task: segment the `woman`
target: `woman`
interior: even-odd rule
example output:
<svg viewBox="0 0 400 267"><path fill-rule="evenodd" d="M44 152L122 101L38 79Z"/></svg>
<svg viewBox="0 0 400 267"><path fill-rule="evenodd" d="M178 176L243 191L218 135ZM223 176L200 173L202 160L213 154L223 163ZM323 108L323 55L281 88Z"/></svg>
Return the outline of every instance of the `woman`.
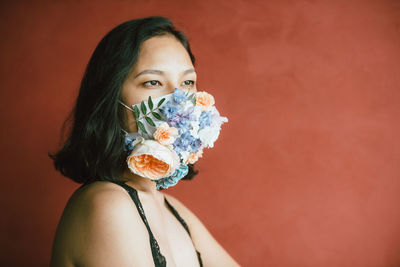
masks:
<svg viewBox="0 0 400 267"><path fill-rule="evenodd" d="M162 17L148 17L141 19L128 21L116 27L103 38L96 48L90 60L83 78L76 104L71 117L72 123L69 137L60 151L51 156L57 169L64 175L83 185L72 195L65 208L55 235L50 266L186 266L239 266L235 261L216 241L197 217L182 203L171 195L159 191L153 180L143 178L127 168L125 146L125 133L133 133L139 131L135 115L129 108L151 97L156 98L173 92L175 88L196 93L196 73L194 67L194 57L191 52L188 41L182 33L176 30L170 20ZM184 179L190 179L196 174L193 170L193 166L189 164L189 172Z"/></svg>

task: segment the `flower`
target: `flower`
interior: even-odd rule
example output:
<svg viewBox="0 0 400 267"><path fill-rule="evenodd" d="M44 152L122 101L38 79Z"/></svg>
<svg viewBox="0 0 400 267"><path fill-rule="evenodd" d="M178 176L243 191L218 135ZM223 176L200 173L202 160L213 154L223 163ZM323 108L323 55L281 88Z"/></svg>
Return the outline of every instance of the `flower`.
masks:
<svg viewBox="0 0 400 267"><path fill-rule="evenodd" d="M190 151L193 152L197 152L202 144L201 140L198 138L194 139L193 139L191 143L190 142L191 147Z"/></svg>
<svg viewBox="0 0 400 267"><path fill-rule="evenodd" d="M129 136L125 137L124 151L128 152L132 151L133 147L132 143L136 140L135 139Z"/></svg>
<svg viewBox="0 0 400 267"><path fill-rule="evenodd" d="M172 186L176 185L180 179L182 179L188 172L188 166L184 164L181 164L175 171L171 176L157 180L156 183L156 187L158 190L162 188L165 189Z"/></svg>
<svg viewBox="0 0 400 267"><path fill-rule="evenodd" d="M173 93L165 95L156 99L149 98L147 104L143 101L133 106L133 111L138 119L137 121L139 132L135 133L126 133L124 148L129 155L127 159L128 168L134 173L143 177L155 181L157 185L157 189L163 188L167 188L174 185L183 177L187 174L188 169L187 164L194 164L202 155L204 148L213 147L214 143L218 137L223 123L229 120L225 117L221 117L215 106L214 96L204 91L191 93L175 88Z"/></svg>
<svg viewBox="0 0 400 267"><path fill-rule="evenodd" d="M212 148L214 143L218 138L220 130L220 128L218 127L207 127L200 130L199 130L198 134L201 141L205 147L210 147Z"/></svg>
<svg viewBox="0 0 400 267"><path fill-rule="evenodd" d="M143 137L137 132L131 133L127 133L126 131L125 136L125 140L124 151L130 153L133 149L136 143L140 142L141 141Z"/></svg>
<svg viewBox="0 0 400 267"><path fill-rule="evenodd" d="M179 107L175 106L169 99L163 106L160 110L161 113L167 117L167 119L170 119L174 117L179 110Z"/></svg>
<svg viewBox="0 0 400 267"><path fill-rule="evenodd" d="M208 93L203 91L204 92L196 92L196 106L200 106L202 109L202 111L209 111L215 103L214 98L211 94Z"/></svg>
<svg viewBox="0 0 400 267"><path fill-rule="evenodd" d="M220 116L219 111L214 107L212 107L211 111L212 115L211 122L212 127L219 127L224 123L228 122L228 119L229 118Z"/></svg>
<svg viewBox="0 0 400 267"><path fill-rule="evenodd" d="M151 179L156 180L169 176L174 173L176 169L180 166L180 160L178 156L175 151L166 146L162 145L158 142L154 140L146 140L143 138L137 138L139 139L134 141L135 145L131 153L127 159L128 168L134 173L143 177Z"/></svg>
<svg viewBox="0 0 400 267"><path fill-rule="evenodd" d="M181 162L186 162L187 159L191 153L192 152L186 151L181 151L177 154L180 156L181 160Z"/></svg>
<svg viewBox="0 0 400 267"><path fill-rule="evenodd" d="M190 123L191 129L189 130L190 134L196 137L197 137L197 135L199 128L199 123L196 121L191 121Z"/></svg>
<svg viewBox="0 0 400 267"><path fill-rule="evenodd" d="M175 151L179 152L187 150L190 145L195 141L194 137L190 134L190 131L185 131L177 138L176 139L174 143L174 147Z"/></svg>
<svg viewBox="0 0 400 267"><path fill-rule="evenodd" d="M185 93L185 91L181 90L180 91L177 87L176 89L175 87L173 95L174 102L178 104L187 99L187 97Z"/></svg>
<svg viewBox="0 0 400 267"><path fill-rule="evenodd" d="M202 157L203 150L201 150L195 153L191 153L187 159L186 158L185 164L193 164L201 157Z"/></svg>
<svg viewBox="0 0 400 267"><path fill-rule="evenodd" d="M204 110L201 114L199 119L200 123L199 127L202 128L204 128L206 126L210 126L212 123L212 116L211 111L207 112L205 111Z"/></svg>
<svg viewBox="0 0 400 267"><path fill-rule="evenodd" d="M153 136L154 140L158 141L160 144L164 145L168 145L174 143L175 137L176 136L178 135L178 130L174 127L170 127L167 122L163 122L162 124L158 126L156 131L154 132Z"/></svg>
<svg viewBox="0 0 400 267"><path fill-rule="evenodd" d="M176 113L174 118L169 119L168 121L170 125L180 130L179 132L181 133L189 129L190 125L190 121L193 120L193 119L190 113L188 114L186 114Z"/></svg>

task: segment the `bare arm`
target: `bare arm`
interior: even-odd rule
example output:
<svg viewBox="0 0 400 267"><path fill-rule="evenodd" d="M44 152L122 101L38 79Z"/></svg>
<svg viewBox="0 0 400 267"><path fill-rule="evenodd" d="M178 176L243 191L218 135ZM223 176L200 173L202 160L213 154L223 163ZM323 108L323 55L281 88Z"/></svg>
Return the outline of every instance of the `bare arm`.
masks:
<svg viewBox="0 0 400 267"><path fill-rule="evenodd" d="M112 185L100 182L71 200L68 204L59 225L54 243L51 263L51 267L66 266L104 267L113 266L127 267L136 266L143 267L154 266L147 231L133 202L128 195L115 185ZM64 255L68 255L69 259L66 259ZM67 264L67 260L71 263Z"/></svg>
<svg viewBox="0 0 400 267"><path fill-rule="evenodd" d="M235 267L240 266L228 253L216 240L206 228L196 215L189 210L184 204L174 197L168 194L164 193L169 202L177 209L179 213L184 219L187 223L191 233L192 239L197 249L201 254L202 261L205 267L218 267L222 266L231 267Z"/></svg>

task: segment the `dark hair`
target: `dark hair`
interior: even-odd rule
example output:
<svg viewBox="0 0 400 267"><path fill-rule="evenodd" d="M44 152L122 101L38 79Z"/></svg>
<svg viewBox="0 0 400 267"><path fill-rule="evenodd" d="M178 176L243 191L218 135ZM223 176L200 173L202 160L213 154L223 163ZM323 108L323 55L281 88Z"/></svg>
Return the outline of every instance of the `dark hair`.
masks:
<svg viewBox="0 0 400 267"><path fill-rule="evenodd" d="M188 40L182 32L176 30L172 22L168 18L157 16L153 16L127 21L119 25L106 34L98 44L89 61L82 79L78 96L72 112L64 123L62 133L66 131L66 126L70 126L67 138L62 148L56 154L49 154L50 158L54 160L54 167L63 175L79 183L87 183L98 180L107 181L115 181L120 180L120 176L126 167L126 159L127 155L124 151L124 134L121 128L122 120L119 110L118 102L122 85L132 68L138 60L141 44L152 37L170 34L176 37L186 49L194 66L195 58L191 51ZM189 173L182 179L191 180L198 172L193 169L193 165L189 163Z"/></svg>

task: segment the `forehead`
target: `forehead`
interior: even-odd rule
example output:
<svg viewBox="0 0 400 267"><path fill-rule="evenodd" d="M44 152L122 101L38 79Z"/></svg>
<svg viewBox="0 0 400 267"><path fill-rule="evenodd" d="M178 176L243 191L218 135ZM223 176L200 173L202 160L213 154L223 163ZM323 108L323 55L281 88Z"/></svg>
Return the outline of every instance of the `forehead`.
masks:
<svg viewBox="0 0 400 267"><path fill-rule="evenodd" d="M139 57L137 62L134 67L133 72L139 72L145 69L156 69L168 71L169 69L174 68L182 69L193 68L193 65L190 58L189 54L179 40L177 40L174 36L170 35L159 36L153 37L143 42L140 48Z"/></svg>

